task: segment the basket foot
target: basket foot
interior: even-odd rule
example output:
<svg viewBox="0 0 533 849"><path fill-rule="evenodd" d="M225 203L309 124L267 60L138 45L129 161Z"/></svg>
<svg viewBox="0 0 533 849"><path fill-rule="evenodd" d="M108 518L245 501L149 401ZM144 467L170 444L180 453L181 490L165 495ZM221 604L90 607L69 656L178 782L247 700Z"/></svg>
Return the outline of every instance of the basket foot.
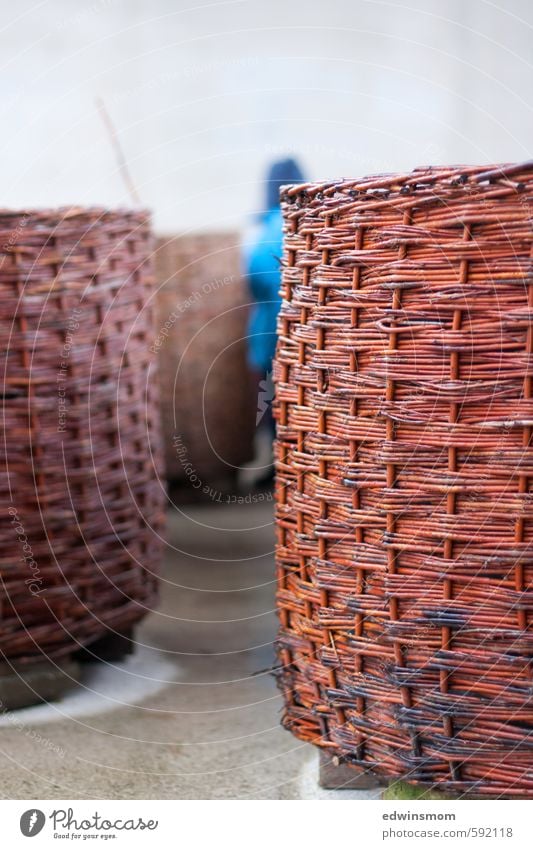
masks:
<svg viewBox="0 0 533 849"><path fill-rule="evenodd" d="M0 668L0 712L9 711L59 699L64 693L77 686L80 676L80 668L78 663L72 660L63 660L55 662L46 659L28 664L14 663L10 665L2 664Z"/></svg>
<svg viewBox="0 0 533 849"><path fill-rule="evenodd" d="M134 647L134 629L132 627L124 630L120 633L109 632L87 646L79 650L76 654L77 659L82 663L91 663L99 660L103 661L116 662L123 660L129 655L133 653Z"/></svg>
<svg viewBox="0 0 533 849"><path fill-rule="evenodd" d="M319 759L319 783L322 788L334 790L372 789L380 786L380 781L373 773L358 766L355 766L324 750L320 750Z"/></svg>

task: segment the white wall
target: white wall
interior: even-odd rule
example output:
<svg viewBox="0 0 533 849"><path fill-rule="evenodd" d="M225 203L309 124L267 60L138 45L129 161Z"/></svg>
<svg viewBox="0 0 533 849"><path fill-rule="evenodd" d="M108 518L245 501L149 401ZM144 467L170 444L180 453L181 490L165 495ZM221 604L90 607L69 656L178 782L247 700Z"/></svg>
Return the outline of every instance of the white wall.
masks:
<svg viewBox="0 0 533 849"><path fill-rule="evenodd" d="M279 153L299 152L311 178L363 175L377 170L408 169L421 163L510 161L530 158L533 133L531 51L533 8L528 0L481 0L205 0L0 0L1 204L5 206L99 203L117 205L129 200L94 99L101 95L118 129L131 172L144 203L153 207L158 231L239 226L260 202L259 179L268 160Z"/></svg>

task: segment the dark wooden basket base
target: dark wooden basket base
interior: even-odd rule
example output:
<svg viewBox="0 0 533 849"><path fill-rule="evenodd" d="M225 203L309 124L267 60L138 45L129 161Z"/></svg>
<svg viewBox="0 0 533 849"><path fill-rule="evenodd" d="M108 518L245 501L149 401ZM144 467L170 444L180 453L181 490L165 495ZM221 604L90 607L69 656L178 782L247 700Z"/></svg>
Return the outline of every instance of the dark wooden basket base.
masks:
<svg viewBox="0 0 533 849"><path fill-rule="evenodd" d="M80 665L74 660L70 659L54 662L46 658L30 664L1 664L0 669L0 707L1 713L59 699L63 694L77 685L80 678Z"/></svg>
<svg viewBox="0 0 533 849"><path fill-rule="evenodd" d="M110 632L88 646L76 651L69 658L58 660L44 657L32 663L0 663L0 714L5 712L35 705L44 702L56 701L68 691L78 686L84 664L99 662L119 662L132 653L134 648L134 629L131 628L120 633Z"/></svg>
<svg viewBox="0 0 533 849"><path fill-rule="evenodd" d="M319 783L322 788L334 790L360 790L376 788L383 783L373 772L351 764L339 757L321 749L319 753Z"/></svg>
<svg viewBox="0 0 533 849"><path fill-rule="evenodd" d="M134 652L134 628L128 629L123 629L121 633L111 631L77 652L76 659L82 663L91 663L99 660L110 662L117 662L122 660Z"/></svg>

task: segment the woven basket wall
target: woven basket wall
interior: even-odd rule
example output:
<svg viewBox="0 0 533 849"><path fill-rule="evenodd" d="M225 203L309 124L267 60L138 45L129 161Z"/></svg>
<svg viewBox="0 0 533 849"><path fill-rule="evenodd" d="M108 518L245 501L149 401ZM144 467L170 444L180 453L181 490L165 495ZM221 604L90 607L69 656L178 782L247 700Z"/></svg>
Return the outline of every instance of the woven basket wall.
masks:
<svg viewBox="0 0 533 849"><path fill-rule="evenodd" d="M289 188L283 196L285 234L283 288L276 370L278 417L277 476L278 581L280 682L285 698L285 725L300 737L381 775L434 784L447 791L533 796L532 622L533 618L533 338L532 235L533 163L515 166L418 169L412 173Z"/></svg>
<svg viewBox="0 0 533 849"><path fill-rule="evenodd" d="M152 246L148 217L143 213L75 209L19 212L0 211L0 329L5 343L2 355L4 428L3 437L4 470L0 478L2 510L2 549L0 553L0 656L27 660L66 655L114 630L121 633L153 606L160 547L162 488L154 473L160 450L153 359L149 349L153 336L153 318L148 301L154 286L149 262Z"/></svg>
<svg viewBox="0 0 533 849"><path fill-rule="evenodd" d="M246 341L249 294L240 266L239 236L235 233L206 233L177 237L163 237L158 240L156 256L157 295L156 344L159 354L162 401L162 415L167 477L174 480L200 480L204 484L233 475L238 467L253 458L254 398L246 361Z"/></svg>

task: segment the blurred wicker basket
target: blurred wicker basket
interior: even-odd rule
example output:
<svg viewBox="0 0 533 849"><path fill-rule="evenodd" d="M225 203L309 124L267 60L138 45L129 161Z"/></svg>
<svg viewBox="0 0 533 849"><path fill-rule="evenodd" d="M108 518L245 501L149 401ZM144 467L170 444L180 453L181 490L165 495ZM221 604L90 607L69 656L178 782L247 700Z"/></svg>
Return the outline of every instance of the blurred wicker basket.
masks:
<svg viewBox="0 0 533 849"><path fill-rule="evenodd" d="M160 451L152 356L153 318L148 302L154 286L149 262L152 246L148 217L144 213L73 208L53 211L0 211L0 327L5 343L3 353L4 470L0 479L3 514L0 603L0 656L18 662L32 662L47 657L60 658L111 633L123 634L154 605L162 513L162 490L155 473Z"/></svg>
<svg viewBox="0 0 533 849"><path fill-rule="evenodd" d="M278 415L277 473L278 583L280 681L285 700L285 723L299 738L311 741L353 764L374 769L381 776L437 785L447 792L533 797L533 719L531 667L533 606L533 324L532 225L533 163L491 168L422 168L411 173L288 188L283 197L285 232L283 291L276 370Z"/></svg>
<svg viewBox="0 0 533 849"><path fill-rule="evenodd" d="M253 457L254 400L246 362L246 329L249 295L240 268L239 237L233 233L200 233L186 236L163 237L158 240L155 265L158 285L155 347L158 351L162 401L162 416L167 476L171 480L188 481L192 488L233 477L239 467Z"/></svg>

